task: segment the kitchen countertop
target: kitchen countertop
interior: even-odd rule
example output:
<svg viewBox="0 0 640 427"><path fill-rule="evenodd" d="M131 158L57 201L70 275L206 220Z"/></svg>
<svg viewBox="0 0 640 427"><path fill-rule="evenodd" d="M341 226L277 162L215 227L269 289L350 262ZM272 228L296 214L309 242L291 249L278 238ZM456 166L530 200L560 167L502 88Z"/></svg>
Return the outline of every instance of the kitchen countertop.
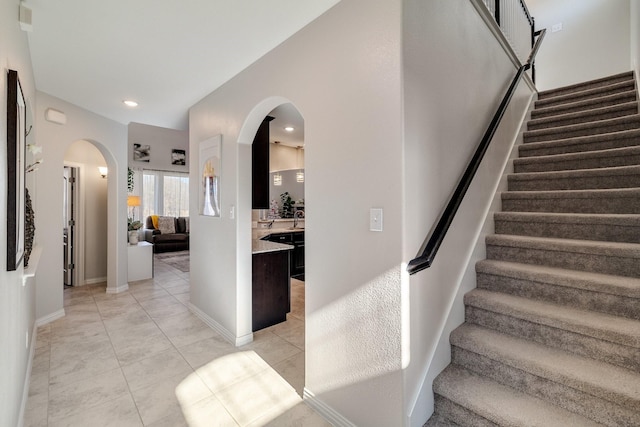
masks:
<svg viewBox="0 0 640 427"><path fill-rule="evenodd" d="M252 242L252 254L256 254L263 253L273 252L285 250L293 250L295 246L286 244L268 241L254 239Z"/></svg>
<svg viewBox="0 0 640 427"><path fill-rule="evenodd" d="M260 228L262 229L257 229L255 234L259 240L260 239L266 236L276 234L290 233L299 232L304 232L306 228L274 228L270 229L266 228Z"/></svg>

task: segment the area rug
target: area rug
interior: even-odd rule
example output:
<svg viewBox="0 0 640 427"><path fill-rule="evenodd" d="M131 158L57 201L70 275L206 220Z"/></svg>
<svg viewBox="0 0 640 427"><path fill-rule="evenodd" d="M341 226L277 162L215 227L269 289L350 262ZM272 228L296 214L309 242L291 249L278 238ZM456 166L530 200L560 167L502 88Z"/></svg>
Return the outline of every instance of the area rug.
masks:
<svg viewBox="0 0 640 427"><path fill-rule="evenodd" d="M154 255L157 260L167 264L183 272L190 272L190 265L189 250L186 251L181 251L160 253Z"/></svg>

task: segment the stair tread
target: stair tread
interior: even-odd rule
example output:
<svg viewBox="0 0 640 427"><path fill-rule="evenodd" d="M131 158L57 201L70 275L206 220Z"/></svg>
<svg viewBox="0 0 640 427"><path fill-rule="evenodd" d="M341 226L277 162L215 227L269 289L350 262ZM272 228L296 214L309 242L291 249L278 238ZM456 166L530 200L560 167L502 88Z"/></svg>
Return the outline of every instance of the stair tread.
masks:
<svg viewBox="0 0 640 427"><path fill-rule="evenodd" d="M605 253L611 256L621 256L640 257L640 243L614 242L585 240L545 237L540 237L498 234L486 235L486 240L487 244L514 247L524 247L534 249L557 250L572 250L576 252L587 253Z"/></svg>
<svg viewBox="0 0 640 427"><path fill-rule="evenodd" d="M578 190L553 190L531 191L507 191L501 193L503 199L524 199L533 197L556 198L599 198L610 197L635 198L640 197L640 188L625 188L617 189L600 189Z"/></svg>
<svg viewBox="0 0 640 427"><path fill-rule="evenodd" d="M631 277L565 269L557 267L519 263L511 261L493 260L486 259L479 261L476 265L476 271L482 273L507 276L517 279L525 279L539 281L556 285L583 289L591 291L606 293L614 295L640 299L640 279Z"/></svg>
<svg viewBox="0 0 640 427"><path fill-rule="evenodd" d="M434 383L434 391L444 397L499 425L542 427L562 427L571 426L594 427L601 425L576 414L565 410L541 399L526 394L507 386L498 383L487 378L473 373L459 366L450 365L439 376Z"/></svg>
<svg viewBox="0 0 640 427"><path fill-rule="evenodd" d="M474 289L465 295L465 304L539 324L565 330L610 342L640 349L640 321L609 314L583 310L560 305L548 302L481 289Z"/></svg>
<svg viewBox="0 0 640 427"><path fill-rule="evenodd" d="M602 399L629 407L634 410L640 410L640 373L589 358L570 353L562 350L522 339L480 326L465 323L452 332L450 340L453 345L484 356L537 376L568 386Z"/></svg>
<svg viewBox="0 0 640 427"><path fill-rule="evenodd" d="M570 89L570 87L566 87L540 92L538 95L538 99L535 103L536 107L552 104L556 105L564 103L576 102L573 100L596 97L600 94L605 93L609 93L613 91L622 91L634 89L635 85L633 78L627 80L617 82L607 85L603 85L598 87L586 88L584 90L580 90L554 95L551 93L557 92L561 89Z"/></svg>
<svg viewBox="0 0 640 427"><path fill-rule="evenodd" d="M640 146L630 146L626 147L614 148L601 150L585 151L570 153L554 154L546 155L532 156L514 159L514 165L524 165L540 163L553 163L584 160L589 159L595 159L611 157L628 156L640 154Z"/></svg>
<svg viewBox="0 0 640 427"><path fill-rule="evenodd" d="M496 212L493 218L522 222L548 222L564 224L577 222L587 224L625 225L626 226L640 226L640 214L607 214L585 213L559 213L537 212Z"/></svg>
<svg viewBox="0 0 640 427"><path fill-rule="evenodd" d="M633 81L634 75L634 71L627 71L613 75L602 77L568 85L542 91L539 92L539 98L544 99L550 95L559 91L563 91L577 89L591 85L601 83L605 83L609 81L614 81L622 78L623 79L622 83L628 83L629 81ZM599 87L606 87L611 85L604 85ZM612 83L613 85L618 83Z"/></svg>
<svg viewBox="0 0 640 427"><path fill-rule="evenodd" d="M609 102L613 102L620 99L630 99L634 100L637 99L635 90L628 90L628 91L582 100L563 104L555 106L537 108L532 111L532 119L538 118L537 116L544 117L557 114L562 114L567 111L578 109L582 107L601 104Z"/></svg>
<svg viewBox="0 0 640 427"><path fill-rule="evenodd" d="M640 115L638 114L627 115L627 116L584 123L567 125L527 131L524 132L524 137L540 136L544 135L544 136L557 133L560 134L575 131L587 130L595 128L601 128L624 123L632 123L640 121Z"/></svg>
<svg viewBox="0 0 640 427"><path fill-rule="evenodd" d="M611 167L595 168L572 170L544 171L536 172L523 172L508 174L508 179L513 180L553 179L589 176L621 176L640 173L640 165L628 165L624 166L615 166Z"/></svg>
<svg viewBox="0 0 640 427"><path fill-rule="evenodd" d="M635 108L636 112L631 114L637 114L639 102L637 101L630 101L610 106L598 107L586 110L574 112L569 112L537 118L533 118L528 121L528 125L532 125L534 126L546 123L551 123L559 121L583 118L588 117L601 115L607 112L617 111L631 109Z"/></svg>

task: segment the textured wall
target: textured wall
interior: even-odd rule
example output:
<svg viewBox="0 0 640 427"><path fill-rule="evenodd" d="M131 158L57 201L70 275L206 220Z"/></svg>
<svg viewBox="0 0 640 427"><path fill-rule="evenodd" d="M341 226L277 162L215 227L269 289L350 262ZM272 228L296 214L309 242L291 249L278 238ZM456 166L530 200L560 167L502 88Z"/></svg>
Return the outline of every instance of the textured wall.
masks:
<svg viewBox="0 0 640 427"><path fill-rule="evenodd" d="M276 105L291 101L305 119L306 277L306 389L355 425L380 426L397 425L402 420L401 347L401 291L400 287L402 186L401 71L401 2L397 0L345 0L190 109L191 176L197 175L198 142L222 133L222 218L193 217L192 252L201 255L192 257L191 280L193 304L239 340L250 334L251 246L251 143L260 122ZM384 232L369 232L369 208L384 207ZM197 186L191 186L191 208L195 208ZM230 207L235 206L236 219L229 218Z"/></svg>

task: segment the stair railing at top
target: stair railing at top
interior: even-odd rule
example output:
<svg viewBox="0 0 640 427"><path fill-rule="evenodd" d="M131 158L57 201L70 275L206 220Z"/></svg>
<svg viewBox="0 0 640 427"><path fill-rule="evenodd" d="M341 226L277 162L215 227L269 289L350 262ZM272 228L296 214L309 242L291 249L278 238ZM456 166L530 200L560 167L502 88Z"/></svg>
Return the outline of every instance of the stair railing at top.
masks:
<svg viewBox="0 0 640 427"><path fill-rule="evenodd" d="M535 21L528 9L524 0L482 0L482 2L493 16L497 24L522 64L524 62L535 42Z"/></svg>
<svg viewBox="0 0 640 427"><path fill-rule="evenodd" d="M531 68L540 45L546 33L545 29L533 33L536 40L526 62L519 68L489 125L483 137L439 219L424 243L418 256L409 262L407 270L411 275L430 267L462 202L469 187L495 133L523 74Z"/></svg>

